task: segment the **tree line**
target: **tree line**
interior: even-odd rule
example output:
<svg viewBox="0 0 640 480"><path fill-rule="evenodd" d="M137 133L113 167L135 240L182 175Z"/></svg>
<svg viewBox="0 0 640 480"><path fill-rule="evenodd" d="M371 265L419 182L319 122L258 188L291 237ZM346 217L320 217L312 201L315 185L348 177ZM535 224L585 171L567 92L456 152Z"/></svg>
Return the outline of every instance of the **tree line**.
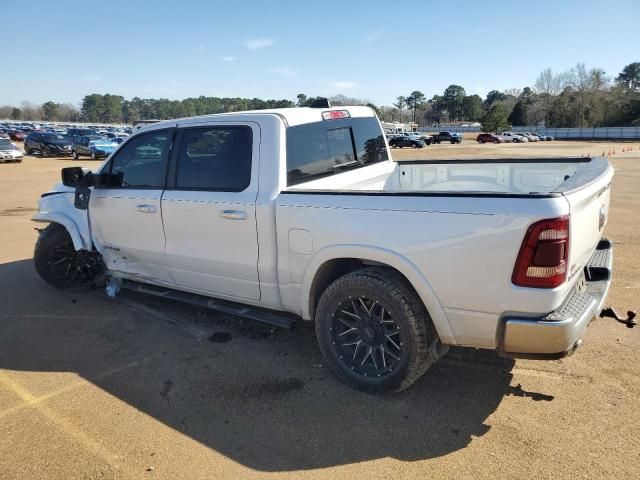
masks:
<svg viewBox="0 0 640 480"><path fill-rule="evenodd" d="M430 99L417 89L406 96L399 96L391 106L376 106L369 100L338 95L330 98L333 105L368 105L375 109L381 120L390 122L397 121L403 123L412 121L424 126L436 126L443 123L472 122L481 121L486 131L497 131L512 125L545 125L551 127L587 127L640 125L640 62L629 63L615 78L609 76L600 68L588 68L581 62L566 71L557 73L548 68L542 71L533 84L520 89L515 88L502 91L492 90L483 98L476 94L469 95L461 85L449 85L441 95L437 94ZM287 99L275 100L240 98L201 97L178 100L133 98L129 100L117 95L95 93L84 97L80 106L49 101L41 105L25 102L18 106L0 106L0 117L18 120L79 121L90 123L129 123L143 119L165 119L237 111L312 105L318 98L299 93L295 102Z"/></svg>

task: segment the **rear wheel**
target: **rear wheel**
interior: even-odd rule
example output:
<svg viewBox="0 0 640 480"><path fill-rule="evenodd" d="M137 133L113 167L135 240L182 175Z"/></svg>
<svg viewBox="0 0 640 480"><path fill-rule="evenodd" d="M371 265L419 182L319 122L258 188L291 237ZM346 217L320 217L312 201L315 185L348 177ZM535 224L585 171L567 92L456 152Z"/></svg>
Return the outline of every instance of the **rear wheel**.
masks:
<svg viewBox="0 0 640 480"><path fill-rule="evenodd" d="M493 142L494 144L498 144L499 143L498 139L494 139Z"/></svg>
<svg viewBox="0 0 640 480"><path fill-rule="evenodd" d="M316 314L316 332L320 348L327 362L339 378L355 388L372 393L402 390L414 383L437 359L438 339L430 317L418 297L399 274L389 270L378 268L367 268L343 276L330 285L321 297Z"/></svg>
<svg viewBox="0 0 640 480"><path fill-rule="evenodd" d="M42 158L46 158L49 157L49 153L46 147L42 146L41 147L41 156Z"/></svg>
<svg viewBox="0 0 640 480"><path fill-rule="evenodd" d="M24 149L26 155L30 155L31 153L31 149L26 145L25 144Z"/></svg>
<svg viewBox="0 0 640 480"><path fill-rule="evenodd" d="M41 231L34 250L34 263L37 272L44 280L58 288L67 289L86 289L98 287L105 273L105 267L99 252L83 250L76 251L67 230L61 224L51 223Z"/></svg>
<svg viewBox="0 0 640 480"><path fill-rule="evenodd" d="M418 148L418 145L416 143L412 143L411 146L411 148Z"/></svg>

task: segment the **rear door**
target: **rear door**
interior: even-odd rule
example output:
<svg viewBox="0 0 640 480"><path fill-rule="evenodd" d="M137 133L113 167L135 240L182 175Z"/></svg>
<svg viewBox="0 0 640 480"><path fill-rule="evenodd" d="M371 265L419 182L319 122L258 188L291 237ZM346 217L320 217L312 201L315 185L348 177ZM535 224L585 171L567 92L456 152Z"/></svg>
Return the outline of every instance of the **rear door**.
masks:
<svg viewBox="0 0 640 480"><path fill-rule="evenodd" d="M165 184L167 167L175 129L159 129L134 136L111 158L102 171L123 174L123 183L121 187L95 188L90 198L89 215L93 240L97 248L102 254L109 269L133 277L167 283L173 283L164 261L164 252L165 240L161 211L161 199Z"/></svg>
<svg viewBox="0 0 640 480"><path fill-rule="evenodd" d="M204 124L179 126L175 149L172 158L167 189L162 198L162 208L166 241L166 260L177 286L196 292L235 299L260 300L258 270L258 243L256 221L256 201L258 190L258 176L260 128L253 122L217 122Z"/></svg>

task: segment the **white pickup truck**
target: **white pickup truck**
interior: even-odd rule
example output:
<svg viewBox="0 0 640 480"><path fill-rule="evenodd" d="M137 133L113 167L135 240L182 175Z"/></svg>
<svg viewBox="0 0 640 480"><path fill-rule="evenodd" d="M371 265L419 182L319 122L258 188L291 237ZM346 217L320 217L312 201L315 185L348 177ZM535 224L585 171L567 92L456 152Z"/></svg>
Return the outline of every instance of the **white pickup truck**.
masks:
<svg viewBox="0 0 640 480"><path fill-rule="evenodd" d="M111 295L124 285L176 299L201 299L205 305L275 323L296 318L314 321L319 344L328 364L343 381L368 392L395 391L408 387L452 345L498 350L501 355L545 359L566 356L577 347L590 320L600 312L611 280L612 245L601 236L607 219L613 170L606 158L428 161L392 162L380 123L369 107L325 107L220 114L159 122L136 131L93 173L75 166L63 170L63 184L42 195L34 221L50 223L41 232L34 255L36 269L45 280L60 288L91 287L105 281Z"/></svg>

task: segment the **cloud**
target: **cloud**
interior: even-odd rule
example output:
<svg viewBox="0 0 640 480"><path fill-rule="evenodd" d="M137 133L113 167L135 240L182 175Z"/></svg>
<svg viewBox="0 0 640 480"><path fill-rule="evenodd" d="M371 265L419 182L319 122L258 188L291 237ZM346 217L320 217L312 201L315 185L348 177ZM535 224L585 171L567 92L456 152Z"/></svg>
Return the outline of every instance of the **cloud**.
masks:
<svg viewBox="0 0 640 480"><path fill-rule="evenodd" d="M272 46L275 42L275 40L267 38L257 38L253 39L249 39L243 42L244 46L250 50L260 49Z"/></svg>
<svg viewBox="0 0 640 480"><path fill-rule="evenodd" d="M385 30L383 29L379 29L369 33L365 38L365 43L369 44L372 43L382 36L385 32Z"/></svg>
<svg viewBox="0 0 640 480"><path fill-rule="evenodd" d="M272 72L281 75L285 77L292 78L296 76L298 74L292 69L286 65L281 65L283 66L278 66L271 69Z"/></svg>
<svg viewBox="0 0 640 480"><path fill-rule="evenodd" d="M347 80L333 81L329 81L320 79L319 82L339 90L349 90L357 88L358 84L355 82Z"/></svg>
<svg viewBox="0 0 640 480"><path fill-rule="evenodd" d="M232 56L220 56L219 59L223 61L228 63L233 62L236 60L236 57Z"/></svg>
<svg viewBox="0 0 640 480"><path fill-rule="evenodd" d="M98 82L103 80L103 77L100 75L94 74L92 75L86 75L81 77L81 80L88 82Z"/></svg>

